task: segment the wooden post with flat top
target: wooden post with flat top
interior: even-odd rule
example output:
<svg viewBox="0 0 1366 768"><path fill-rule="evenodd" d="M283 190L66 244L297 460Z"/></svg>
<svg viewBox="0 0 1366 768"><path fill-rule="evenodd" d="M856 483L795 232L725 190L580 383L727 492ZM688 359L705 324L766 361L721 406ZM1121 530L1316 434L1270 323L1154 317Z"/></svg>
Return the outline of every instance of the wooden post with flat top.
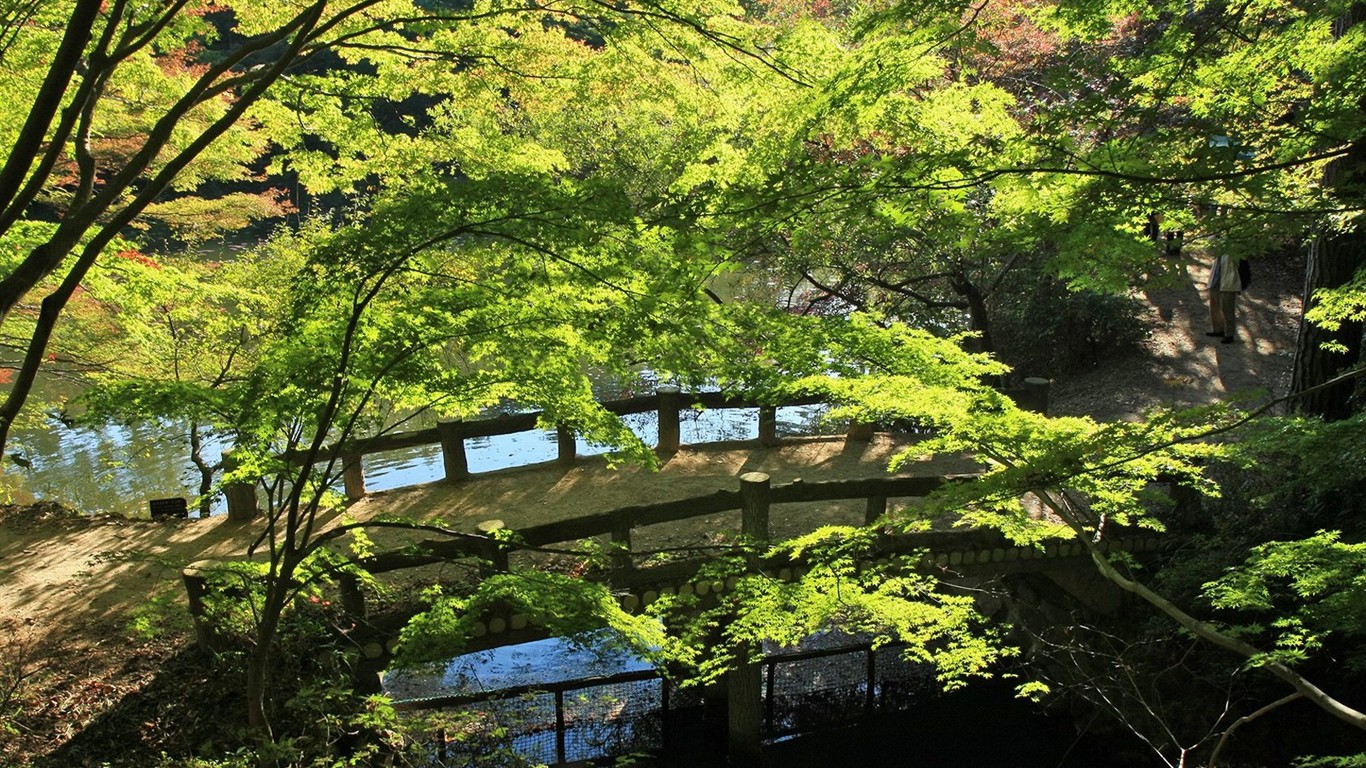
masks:
<svg viewBox="0 0 1366 768"><path fill-rule="evenodd" d="M669 385L662 385L657 388L658 400L658 414L659 434L657 449L662 454L674 454L680 449L681 433L679 410L681 404L680 391L677 386Z"/></svg>
<svg viewBox="0 0 1366 768"><path fill-rule="evenodd" d="M731 766L751 767L761 765L762 729L764 718L764 707L761 678L762 666L750 659L751 647L742 643L736 650L735 666L726 674L728 725L728 757ZM770 475L753 471L740 476L742 500L741 533L751 544L761 546L769 541ZM757 556L752 560L757 566Z"/></svg>
<svg viewBox="0 0 1366 768"><path fill-rule="evenodd" d="M780 445L780 441L777 435L777 419L775 406L760 406L758 417L758 439L761 447L770 448Z"/></svg>
<svg viewBox="0 0 1366 768"><path fill-rule="evenodd" d="M460 419L445 421L438 421L437 428L442 451L445 478L446 482L456 482L468 479L470 475L463 437L460 432Z"/></svg>
<svg viewBox="0 0 1366 768"><path fill-rule="evenodd" d="M227 504L227 513L229 521L244 522L255 519L259 514L259 509L255 484L237 480L224 485L223 491ZM230 451L225 451L222 456L222 464L225 475L234 471L238 468L239 464Z"/></svg>
<svg viewBox="0 0 1366 768"><path fill-rule="evenodd" d="M350 502L366 497L366 489L363 468L363 460L361 454L349 454L342 457L343 467L343 483L346 497Z"/></svg>

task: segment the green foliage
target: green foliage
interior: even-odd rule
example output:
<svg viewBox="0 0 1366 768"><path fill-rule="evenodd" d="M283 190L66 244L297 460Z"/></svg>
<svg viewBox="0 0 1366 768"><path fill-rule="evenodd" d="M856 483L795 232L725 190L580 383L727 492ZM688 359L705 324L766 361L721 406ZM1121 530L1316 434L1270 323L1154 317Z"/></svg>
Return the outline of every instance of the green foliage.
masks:
<svg viewBox="0 0 1366 768"><path fill-rule="evenodd" d="M1356 500L1366 479L1366 431L1361 414L1347 419L1330 422L1295 416L1260 419L1246 430L1241 440L1229 446L1240 465L1257 468L1255 474L1248 475L1250 502L1268 516L1278 516L1281 510L1296 510L1295 519L1304 521L1284 523L1285 531L1293 535L1308 534L1315 527L1355 527Z"/></svg>
<svg viewBox="0 0 1366 768"><path fill-rule="evenodd" d="M1056 279L1033 268L1021 267L998 291L992 312L992 330L998 359L1023 375L1057 377L1081 371L1102 363L1109 357L1131 352L1142 339L1139 303L1131 297L1085 290L1071 290Z"/></svg>
<svg viewBox="0 0 1366 768"><path fill-rule="evenodd" d="M559 574L536 571L519 571L495 575L482 580L471 596L444 595L439 588L431 588L423 595L429 606L407 623L401 632L395 664L408 666L447 659L459 654L463 646L473 635L475 624L496 606L525 614L556 636L590 642L593 649L608 651L617 644L649 659L661 662L682 652L676 641L670 638L656 619L648 615L633 615L624 611L606 586Z"/></svg>
<svg viewBox="0 0 1366 768"><path fill-rule="evenodd" d="M1037 703L1042 701L1052 693L1052 689L1045 683L1038 681L1030 681L1017 686L1016 691L1016 695L1021 698L1025 698Z"/></svg>
<svg viewBox="0 0 1366 768"><path fill-rule="evenodd" d="M192 622L177 588L173 591L168 591L152 595L135 609L129 628L133 635L143 640L162 639L178 636L183 637L189 636L192 631Z"/></svg>
<svg viewBox="0 0 1366 768"><path fill-rule="evenodd" d="M1313 300L1304 315L1305 320L1320 326L1329 331L1338 331L1344 323L1361 323L1366 320L1366 270L1358 270L1350 281L1340 287L1319 289L1314 295ZM1346 353L1346 348L1339 345L1329 347L1330 351Z"/></svg>
<svg viewBox="0 0 1366 768"><path fill-rule="evenodd" d="M718 606L702 610L694 597L662 599L651 608L690 651L671 660L690 669L688 678L692 683L715 681L742 658L756 657L765 645L790 646L830 629L869 637L876 648L890 643L905 644L905 658L933 666L944 689L958 688L974 677L990 677L993 664L1015 653L975 610L973 596L961 594L916 571L917 557L893 558L884 565L871 566L866 561L875 531L829 527L775 546L768 556L780 555L801 564L792 580L781 580L771 573L755 572L742 555L714 560L698 577L729 584Z"/></svg>
<svg viewBox="0 0 1366 768"><path fill-rule="evenodd" d="M1300 661L1319 649L1328 635L1337 634L1358 637L1366 632L1366 607L1359 597L1366 586L1366 544L1352 544L1341 541L1338 533L1325 531L1303 540L1268 542L1255 547L1245 562L1220 578L1205 585L1205 595L1215 607L1269 619L1266 630L1272 633L1277 650L1266 657L1253 659L1253 665L1269 660ZM1355 653L1350 663L1359 667L1363 660Z"/></svg>
<svg viewBox="0 0 1366 768"><path fill-rule="evenodd" d="M1366 754L1355 754L1357 755L1306 757L1298 759L1294 762L1295 768L1361 768L1366 765Z"/></svg>

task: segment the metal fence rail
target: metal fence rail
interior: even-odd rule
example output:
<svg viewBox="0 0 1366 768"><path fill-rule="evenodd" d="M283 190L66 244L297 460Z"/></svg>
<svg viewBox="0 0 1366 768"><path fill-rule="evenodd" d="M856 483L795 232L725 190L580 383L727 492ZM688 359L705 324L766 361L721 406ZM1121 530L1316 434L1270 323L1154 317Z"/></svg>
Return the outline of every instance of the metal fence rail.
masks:
<svg viewBox="0 0 1366 768"><path fill-rule="evenodd" d="M660 752L669 748L671 715L701 706L701 694L691 689L682 690L655 670L642 670L577 680L518 686L490 692L453 695L395 702L395 708L407 713L441 711L468 718L458 725L458 733L438 727L430 731L434 767L451 765L501 749L535 762L554 764L614 757L636 752ZM900 645L877 648L867 643L772 654L763 660L764 739L770 741L853 722L873 714L906 708L932 691L932 679L923 666L904 660Z"/></svg>
<svg viewBox="0 0 1366 768"><path fill-rule="evenodd" d="M538 762L553 763L595 759L637 751L656 751L664 749L672 686L655 670L641 670L575 680L510 687L494 691L397 701L394 708L402 712L444 711L471 718L458 735L439 726L430 733L435 766L445 765L459 753L494 749L497 745Z"/></svg>
<svg viewBox="0 0 1366 768"><path fill-rule="evenodd" d="M856 644L767 655L762 663L763 671L764 739L771 740L850 723L875 713L902 709L933 692L932 677L925 666L907 661L902 655L903 645L886 645L879 648L865 642Z"/></svg>

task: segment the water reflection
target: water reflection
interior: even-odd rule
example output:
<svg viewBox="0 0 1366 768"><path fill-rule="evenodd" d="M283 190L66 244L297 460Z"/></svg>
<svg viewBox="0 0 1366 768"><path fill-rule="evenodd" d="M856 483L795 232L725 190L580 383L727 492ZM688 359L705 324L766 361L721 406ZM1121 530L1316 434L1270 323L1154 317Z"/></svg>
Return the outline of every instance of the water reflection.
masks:
<svg viewBox="0 0 1366 768"><path fill-rule="evenodd" d="M479 473L553 461L559 455L556 432L536 430L516 434L470 439L466 441L466 453L470 472ZM367 490L379 491L438 480L444 477L443 458L438 444L366 456L364 463ZM750 440L758 438L758 408L750 409L685 410L680 420L680 441L685 444L699 444L730 440ZM779 436L820 434L825 427L821 420L827 407L814 405L777 408L777 431ZM654 445L658 436L658 413L642 413L623 416L623 422L647 444ZM576 451L579 455L602 455L611 449L578 439Z"/></svg>
<svg viewBox="0 0 1366 768"><path fill-rule="evenodd" d="M15 501L23 503L39 500L56 501L88 513L146 517L149 499L172 497L193 497L199 477L188 456L188 427L170 422L149 423L132 426L69 427L53 419L45 429L30 429L15 435L11 450L29 464L24 468L7 461L6 479L14 484ZM201 453L211 464L220 460L220 447L210 441Z"/></svg>
<svg viewBox="0 0 1366 768"><path fill-rule="evenodd" d="M133 426L71 427L53 419L46 429L26 431L15 435L13 451L30 464L26 469L7 461L5 478L16 483L15 501L52 500L89 513L147 517L149 499L172 497L194 498L199 476L188 458L188 426L167 421ZM551 461L557 457L557 439L554 431L537 431L470 439L465 443L470 472L479 473ZM435 444L365 457L366 486L371 490L384 490L440 480L444 475L440 446ZM685 444L757 439L757 409L684 410L680 425L680 439ZM821 405L778 408L778 435L819 434L824 409ZM656 443L658 430L657 413L624 416L625 424L648 445ZM210 464L219 461L222 445L209 439L202 452ZM610 449L579 440L577 451L580 455L600 455ZM226 511L222 497L213 498L213 514Z"/></svg>
<svg viewBox="0 0 1366 768"><path fill-rule="evenodd" d="M553 638L506 646L462 655L430 667L390 670L384 677L384 689L396 700L419 699L440 696L488 692L533 685L547 685L619 673L652 669L652 665L640 656L624 649L621 638L614 639L609 630L585 634L575 639Z"/></svg>

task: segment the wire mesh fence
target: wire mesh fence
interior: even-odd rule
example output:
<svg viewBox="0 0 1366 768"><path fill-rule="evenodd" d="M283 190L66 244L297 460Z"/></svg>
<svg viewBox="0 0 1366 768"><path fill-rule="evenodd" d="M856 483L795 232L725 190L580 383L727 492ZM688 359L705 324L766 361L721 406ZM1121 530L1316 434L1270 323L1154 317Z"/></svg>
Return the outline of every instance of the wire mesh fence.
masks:
<svg viewBox="0 0 1366 768"><path fill-rule="evenodd" d="M397 707L409 714L411 731L431 747L429 764L435 768L455 768L468 765L516 767L596 760L637 753L659 753L669 746L670 728L679 713L701 710L703 696L697 687L680 687L651 669L594 678L512 688L487 693L440 697L400 702ZM784 739L799 733L851 723L872 713L904 709L934 691L933 676L925 666L905 660L900 647L878 647L844 638L820 638L796 651L769 654L763 663L764 739Z"/></svg>
<svg viewBox="0 0 1366 768"><path fill-rule="evenodd" d="M637 671L604 677L506 689L485 694L469 694L400 702L399 708L409 713L411 732L430 747L430 766L452 768L469 764L518 766L551 764L595 759L639 752L657 752L663 748L671 685L653 671Z"/></svg>
<svg viewBox="0 0 1366 768"><path fill-rule="evenodd" d="M926 665L906 660L902 647L892 645L875 648L868 642L851 643L847 635L842 641L838 638L824 638L798 651L770 654L763 663L764 737L770 741L809 731L852 723L870 714L906 708L934 692L933 674Z"/></svg>

